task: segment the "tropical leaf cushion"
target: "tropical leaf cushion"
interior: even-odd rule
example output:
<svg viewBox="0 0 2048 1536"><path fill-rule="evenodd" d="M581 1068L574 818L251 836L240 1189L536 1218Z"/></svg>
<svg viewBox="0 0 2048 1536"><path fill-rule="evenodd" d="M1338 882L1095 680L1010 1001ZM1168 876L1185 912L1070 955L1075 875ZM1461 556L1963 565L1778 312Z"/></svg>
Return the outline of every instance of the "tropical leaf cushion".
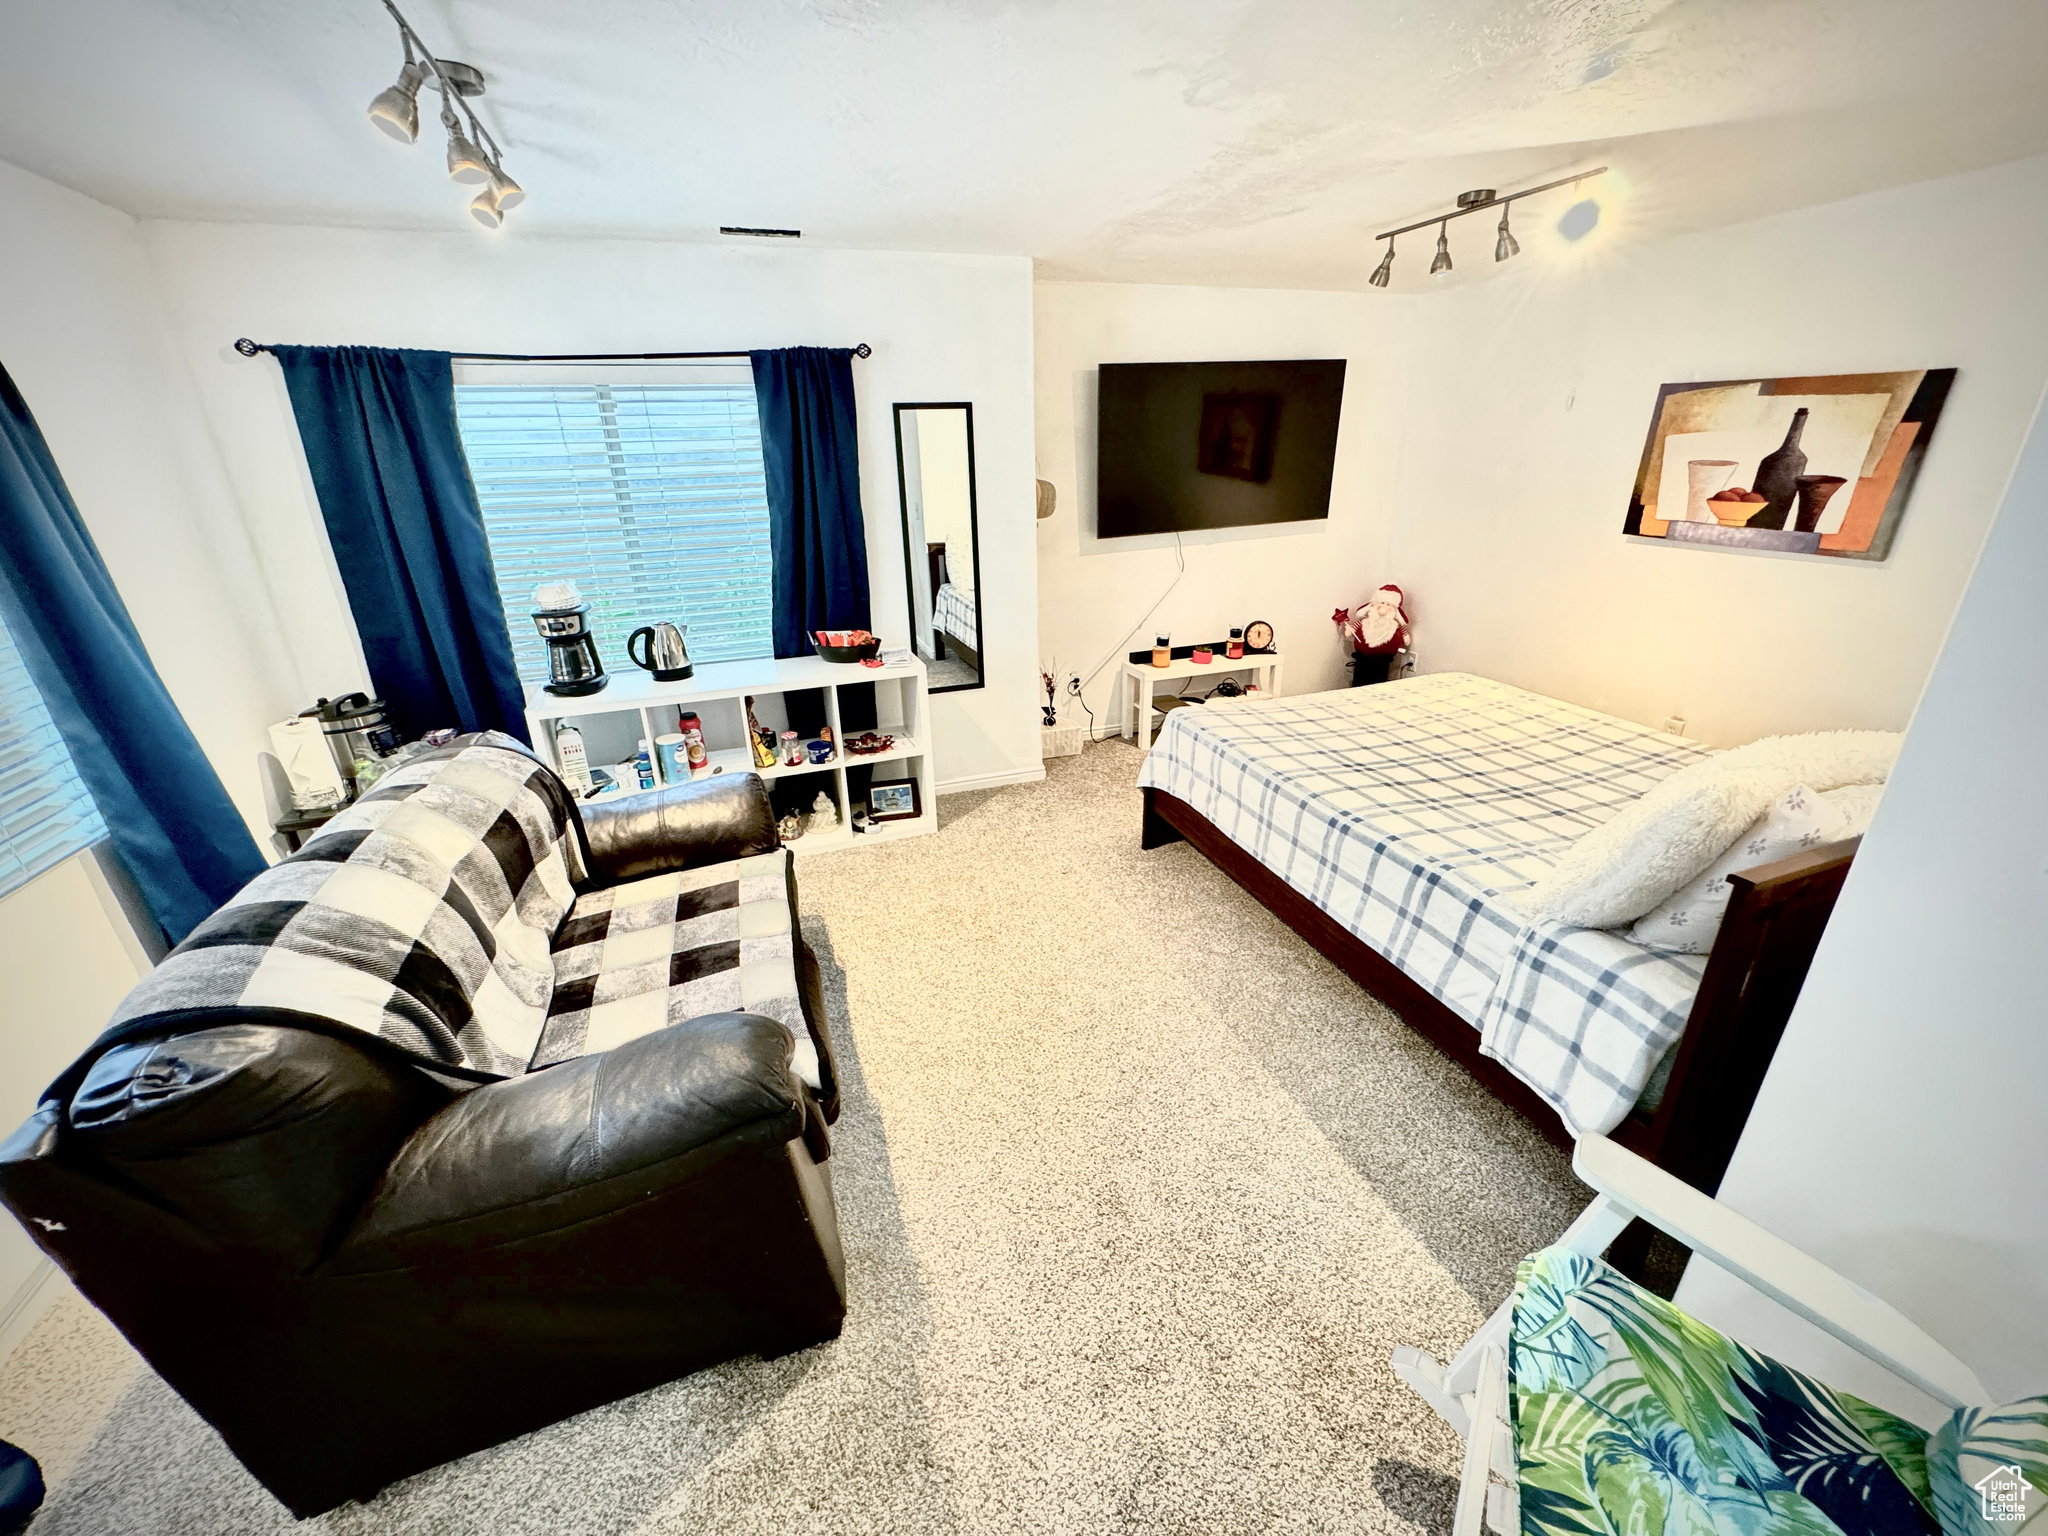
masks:
<svg viewBox="0 0 2048 1536"><path fill-rule="evenodd" d="M2023 1529L2031 1536L2048 1527L2048 1518L2039 1518L2048 1506L2048 1395L1989 1409L1959 1409L1927 1442L1927 1460L1934 1503L1946 1536L2017 1536Z"/></svg>
<svg viewBox="0 0 2048 1536"><path fill-rule="evenodd" d="M1559 1247L1527 1258L1518 1271L1509 1364L1523 1536L1927 1536L1938 1536L1926 1430L1733 1342L1602 1264Z"/></svg>

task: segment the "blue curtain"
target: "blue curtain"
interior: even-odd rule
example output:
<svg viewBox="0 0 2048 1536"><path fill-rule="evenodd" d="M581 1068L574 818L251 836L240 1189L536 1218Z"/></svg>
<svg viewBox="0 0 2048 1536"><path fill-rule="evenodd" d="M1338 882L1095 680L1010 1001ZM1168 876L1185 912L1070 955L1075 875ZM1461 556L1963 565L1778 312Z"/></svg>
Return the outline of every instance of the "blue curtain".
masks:
<svg viewBox="0 0 2048 1536"><path fill-rule="evenodd" d="M158 675L67 489L29 408L4 369L0 369L0 611L127 869L168 942L176 943L266 866L255 842Z"/></svg>
<svg viewBox="0 0 2048 1536"><path fill-rule="evenodd" d="M781 658L814 653L813 631L870 628L869 579L859 484L851 349L799 347L750 353L759 411L771 534L774 656Z"/></svg>
<svg viewBox="0 0 2048 1536"><path fill-rule="evenodd" d="M326 527L375 686L402 734L411 739L437 727L502 730L525 742L524 702L479 506L463 452L455 416L451 359L446 353L391 349L276 346Z"/></svg>

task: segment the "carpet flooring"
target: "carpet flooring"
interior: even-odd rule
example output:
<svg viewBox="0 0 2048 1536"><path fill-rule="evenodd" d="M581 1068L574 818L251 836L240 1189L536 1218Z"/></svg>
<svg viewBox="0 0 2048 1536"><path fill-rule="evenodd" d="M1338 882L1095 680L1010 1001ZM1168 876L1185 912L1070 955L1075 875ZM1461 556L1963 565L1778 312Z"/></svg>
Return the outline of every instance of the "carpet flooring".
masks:
<svg viewBox="0 0 2048 1536"><path fill-rule="evenodd" d="M806 931L824 963L846 1088L831 1167L849 1261L850 1313L840 1340L773 1362L738 1360L429 1472L305 1525L321 1533L1237 1533L1447 1531L1459 1442L1392 1377L1387 1356L1401 1342L1448 1353L1504 1295L1519 1257L1556 1236L1586 1200L1562 1156L1185 845L1140 853L1134 748L1112 740L1051 764L1045 783L943 798L935 836L811 859L800 865ZM72 1297L54 1306L0 1373L0 1434L39 1456L52 1488L35 1533L272 1533L294 1523L97 1314Z"/></svg>

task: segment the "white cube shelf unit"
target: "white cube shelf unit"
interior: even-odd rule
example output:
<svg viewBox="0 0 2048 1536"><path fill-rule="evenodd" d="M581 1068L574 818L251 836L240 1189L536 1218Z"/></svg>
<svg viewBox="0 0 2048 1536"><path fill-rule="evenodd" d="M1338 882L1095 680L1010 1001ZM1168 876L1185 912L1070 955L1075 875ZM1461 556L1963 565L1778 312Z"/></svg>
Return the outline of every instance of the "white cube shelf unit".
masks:
<svg viewBox="0 0 2048 1536"><path fill-rule="evenodd" d="M559 771L554 732L565 723L582 732L588 763L612 772L618 784L595 798L605 802L642 793L632 763L640 741L676 733L681 712L694 710L702 724L710 762L689 777L700 782L723 774L754 772L772 784L787 779L813 780L830 794L839 817L836 828L811 830L788 846L800 856L932 832L937 825L925 666L914 657L876 669L813 657L699 664L692 678L677 683L657 682L646 672L611 673L605 690L585 697L556 697L536 683L525 687L527 722L536 750ZM780 734L789 724L785 695L802 690L822 690L826 724L831 725L835 756L827 763L757 768L748 744L744 701L751 696L759 724ZM920 811L917 817L870 824L867 833L856 835L851 823L847 769L871 766L874 780L915 780ZM890 750L870 755L847 755L839 689L873 684L878 733L896 738ZM807 814L816 792L805 782L802 807ZM663 786L659 753L655 752L656 789Z"/></svg>

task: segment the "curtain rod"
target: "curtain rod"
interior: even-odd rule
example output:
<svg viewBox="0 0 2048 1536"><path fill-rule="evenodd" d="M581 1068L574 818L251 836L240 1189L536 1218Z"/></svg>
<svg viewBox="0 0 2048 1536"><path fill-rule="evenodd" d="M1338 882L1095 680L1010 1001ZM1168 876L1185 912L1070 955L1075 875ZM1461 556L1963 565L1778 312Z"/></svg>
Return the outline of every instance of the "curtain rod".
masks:
<svg viewBox="0 0 2048 1536"><path fill-rule="evenodd" d="M457 352L450 354L451 358L464 361L496 361L526 363L697 360L721 358L748 358L748 351L685 351L680 352L592 354L508 354ZM273 345L257 343L245 336L233 342L234 350L242 356L252 358L260 353L273 351ZM851 349L855 357L866 358L873 354L870 345L862 341Z"/></svg>

